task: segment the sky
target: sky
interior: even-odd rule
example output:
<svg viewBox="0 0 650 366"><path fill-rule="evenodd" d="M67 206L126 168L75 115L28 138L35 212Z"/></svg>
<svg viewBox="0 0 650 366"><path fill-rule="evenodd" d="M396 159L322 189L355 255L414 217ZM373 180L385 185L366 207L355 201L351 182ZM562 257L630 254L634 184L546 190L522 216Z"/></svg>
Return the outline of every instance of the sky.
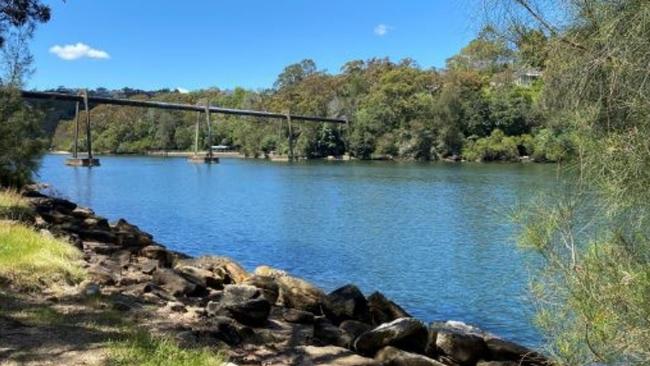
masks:
<svg viewBox="0 0 650 366"><path fill-rule="evenodd" d="M330 0L326 1L292 0L242 0L234 1L212 0L43 0L52 8L52 20L38 27L31 45L36 71L28 82L28 87L38 89L55 88L59 86L92 88L101 87L112 89L127 87L150 90L164 88L192 90L214 87L230 89L238 86L255 89L271 87L277 76L286 66L306 58L312 58L320 68L336 74L348 60L388 57L395 61L410 56L424 68L444 66L445 60L456 53L473 38L478 29L475 5L480 0Z"/></svg>

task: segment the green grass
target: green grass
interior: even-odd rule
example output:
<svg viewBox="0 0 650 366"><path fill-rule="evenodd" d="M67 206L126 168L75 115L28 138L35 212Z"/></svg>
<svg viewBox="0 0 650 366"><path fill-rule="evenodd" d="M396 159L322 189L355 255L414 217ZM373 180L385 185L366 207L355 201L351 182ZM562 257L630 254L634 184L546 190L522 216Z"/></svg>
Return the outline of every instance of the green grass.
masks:
<svg viewBox="0 0 650 366"><path fill-rule="evenodd" d="M15 287L25 289L37 289L61 281L69 283L77 283L85 278L85 272L80 265L81 252L67 242L37 232L21 224L4 221L0 221L0 278Z"/></svg>
<svg viewBox="0 0 650 366"><path fill-rule="evenodd" d="M111 366L133 365L146 366L224 366L226 362L223 356L219 353L206 348L194 349L187 349L181 348L172 340L166 337L159 337L153 336L144 331L137 331L132 334L123 340L114 341L109 344L109 360L107 364Z"/></svg>
<svg viewBox="0 0 650 366"><path fill-rule="evenodd" d="M17 192L13 190L6 190L0 189L0 219L20 220L34 216L29 206L28 201Z"/></svg>

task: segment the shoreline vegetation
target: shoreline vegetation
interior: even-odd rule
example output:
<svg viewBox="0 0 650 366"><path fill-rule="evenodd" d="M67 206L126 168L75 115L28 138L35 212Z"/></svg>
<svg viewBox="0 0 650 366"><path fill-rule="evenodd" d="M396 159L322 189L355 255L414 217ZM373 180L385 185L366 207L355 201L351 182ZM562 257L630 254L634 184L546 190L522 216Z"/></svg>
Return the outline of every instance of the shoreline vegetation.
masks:
<svg viewBox="0 0 650 366"><path fill-rule="evenodd" d="M230 365L292 364L327 365L510 365L551 365L549 361L539 353L458 321L436 322L426 325L378 292L366 296L354 285L348 284L328 294L305 280L263 265L249 273L232 259L216 256L192 257L167 249L148 234L122 219L112 223L69 201L44 195L32 187L20 193L0 190L0 238L17 229L25 232L19 238L31 237L42 245L33 247L35 255L20 252L23 243L2 240L0 261L8 255L15 260L14 266L0 272L0 295L7 300L0 303L0 329L3 339L15 345L3 354L11 361L35 361L45 353L73 348L75 352L62 352L52 362L76 363L83 359L88 364L125 365L129 364L202 365ZM42 332L52 332L52 328L80 327L81 317L82 312L94 324L84 331L77 329L59 345L37 345L38 337L24 338L21 331L28 327L43 327ZM51 251L61 252L62 247L66 253L61 265L48 267L51 271L41 271L33 264L52 260ZM28 282L21 282L25 269L34 270Z"/></svg>
<svg viewBox="0 0 650 366"><path fill-rule="evenodd" d="M240 88L228 89L210 88L182 93L172 89L150 90L97 88L87 92L92 96L197 104L209 104L226 108L249 109L329 117L345 118L350 124L295 122L291 130L286 122L258 117L243 117L215 114L212 119L212 141L208 141L206 125L202 125L198 135L199 150L211 145L223 145L248 157L288 156L290 132L292 135L294 156L303 159L323 159L328 157L347 156L361 160L402 160L425 161L448 160L489 161L514 161L527 160L556 162L570 159L574 153L574 137L556 117L542 113L545 63L527 53L530 47L544 48L550 39L538 30L526 30L515 43L505 42L491 27L486 27L456 55L449 58L444 69L423 68L410 58L395 61L385 58L348 61L336 74L320 69L313 60L306 59L286 67L278 76L272 88L257 90ZM193 151L196 135L197 112L166 111L135 107L104 105L90 105L93 149L114 154L144 154L150 151ZM32 105L47 112L44 124L53 150L72 150L74 134L74 104L57 101L30 101ZM77 90L60 87L49 91L74 94ZM84 122L86 117L83 110L78 117ZM79 146L86 148L83 136Z"/></svg>

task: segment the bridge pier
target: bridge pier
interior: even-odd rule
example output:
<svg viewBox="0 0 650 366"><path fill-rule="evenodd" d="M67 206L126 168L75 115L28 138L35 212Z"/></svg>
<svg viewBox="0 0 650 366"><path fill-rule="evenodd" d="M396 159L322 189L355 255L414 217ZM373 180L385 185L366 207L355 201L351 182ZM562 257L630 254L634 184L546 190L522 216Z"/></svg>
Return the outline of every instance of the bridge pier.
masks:
<svg viewBox="0 0 650 366"><path fill-rule="evenodd" d="M198 112L196 125L195 136L195 140L194 155L188 158L189 163L205 163L209 164L214 163L219 163L219 158L214 155L212 149L212 135L210 115L210 104L209 99L206 103L204 112L206 116L206 122L208 134L208 153L204 156L200 156L198 153L198 144L200 124L200 112Z"/></svg>
<svg viewBox="0 0 650 366"><path fill-rule="evenodd" d="M86 115L86 132L87 154L87 158L79 158L78 153L79 127L79 102L76 103L75 112L75 131L73 157L65 160L65 165L78 167L87 167L100 166L100 162L99 159L93 157L92 150L91 127L90 122L90 118L87 89L82 92L84 108Z"/></svg>

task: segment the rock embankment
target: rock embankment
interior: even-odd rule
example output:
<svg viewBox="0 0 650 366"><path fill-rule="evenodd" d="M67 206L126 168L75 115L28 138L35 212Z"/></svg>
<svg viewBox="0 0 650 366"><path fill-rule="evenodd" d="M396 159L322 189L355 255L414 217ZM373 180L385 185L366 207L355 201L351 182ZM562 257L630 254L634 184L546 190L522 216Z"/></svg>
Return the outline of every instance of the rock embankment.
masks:
<svg viewBox="0 0 650 366"><path fill-rule="evenodd" d="M135 308L149 307L156 309L154 315L166 319L166 330L174 335L179 342L189 345L206 344L222 348L234 363L244 365L476 365L484 366L539 365L550 364L543 356L524 347L457 322L447 322L426 324L410 316L404 309L378 292L366 297L355 285L346 285L328 294L308 282L277 269L261 266L251 273L229 258L214 256L194 258L168 249L156 242L152 236L124 220L111 223L89 210L66 200L46 196L33 190L24 193L33 206L34 214L29 220L36 227L68 239L83 252L90 280L82 284L82 291L119 296L115 307L126 313Z"/></svg>

